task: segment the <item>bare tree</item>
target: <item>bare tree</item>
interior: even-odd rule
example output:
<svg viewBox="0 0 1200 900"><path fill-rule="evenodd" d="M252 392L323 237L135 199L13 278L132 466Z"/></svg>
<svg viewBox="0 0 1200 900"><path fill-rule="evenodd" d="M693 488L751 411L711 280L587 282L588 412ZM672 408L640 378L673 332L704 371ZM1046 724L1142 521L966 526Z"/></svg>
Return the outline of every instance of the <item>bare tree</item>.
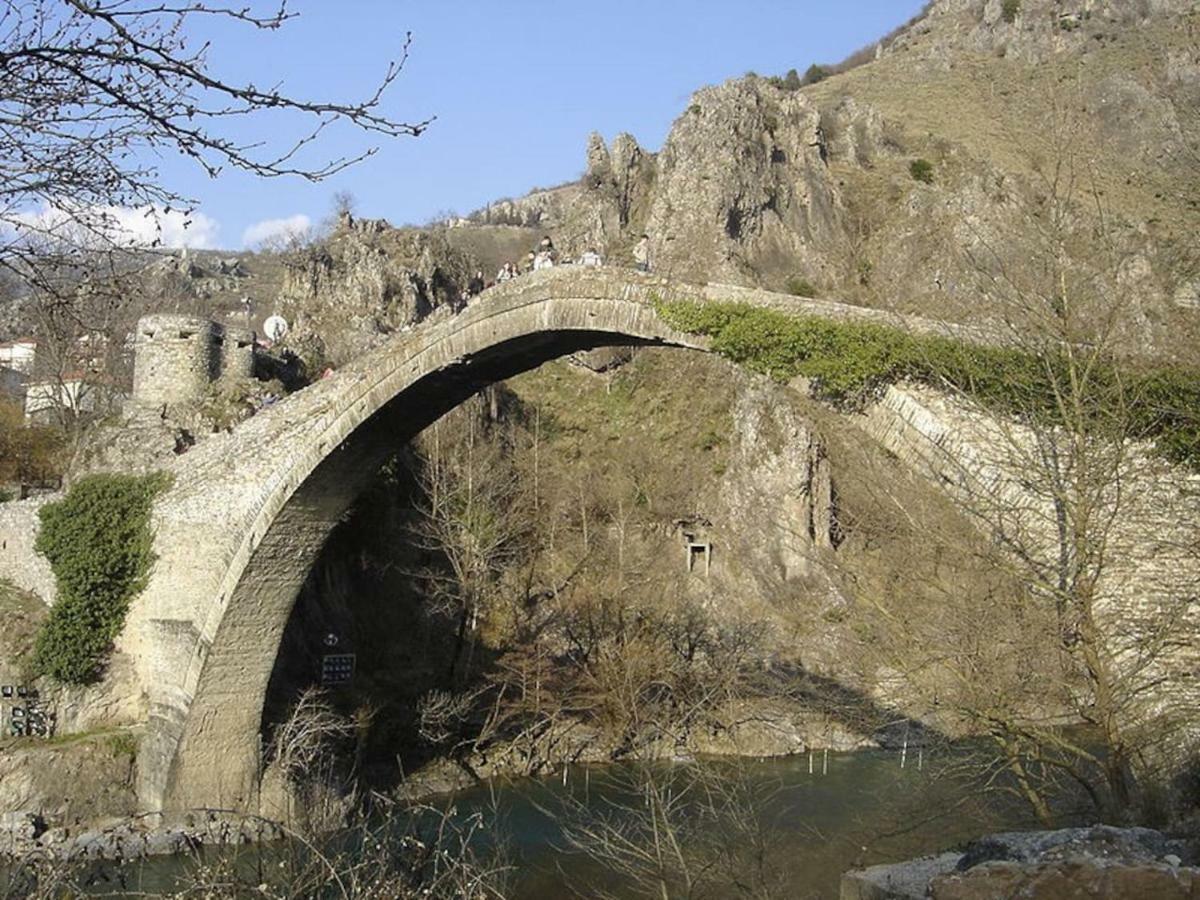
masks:
<svg viewBox="0 0 1200 900"><path fill-rule="evenodd" d="M427 588L434 608L455 620L455 648L449 667L450 680L463 681L469 676L481 621L500 601L504 581L524 554L531 525L519 478L501 438L485 433L487 426L477 405L471 404L433 426L427 437L425 459L419 473L421 491L412 537L415 545L430 555L431 563L419 573Z"/></svg>
<svg viewBox="0 0 1200 900"><path fill-rule="evenodd" d="M875 645L932 715L953 718L990 742L978 759L990 785L1019 794L1048 823L1064 786L1085 793L1099 814L1114 821L1144 815L1145 792L1170 773L1163 763L1188 748L1187 717L1173 680L1189 658L1183 628L1194 611L1197 593L1195 504L1187 502L1185 480L1147 441L1149 422L1194 416L1146 376L1137 297L1126 275L1140 247L1108 209L1090 157L1093 136L1078 103L1056 102L1030 153L1032 177L1014 188L1011 220L993 235L978 234L968 254L984 306L996 314L1011 355L996 371L965 379L950 375L941 386L958 400L957 431L927 457L933 473L978 531L969 538L935 526L925 537L981 562L975 583L958 577L939 584L934 560L925 592L941 601L925 624L884 597L877 598L874 620L884 638Z"/></svg>
<svg viewBox="0 0 1200 900"><path fill-rule="evenodd" d="M565 797L562 810L551 810L560 823L568 846L592 859L621 880L623 890L610 892L588 884L588 896L621 896L631 887L641 896L663 898L775 898L805 896L780 865L788 837L769 825L765 811L776 786L753 777L735 763L671 765L649 763L627 766L612 774L606 800L590 804L586 795Z"/></svg>
<svg viewBox="0 0 1200 900"><path fill-rule="evenodd" d="M282 779L285 805L304 828L314 833L330 830L342 822L353 804L354 782L353 773L348 771L347 746L352 743L355 731L353 722L335 710L325 690L313 687L306 690L300 695L287 717L274 729L267 755L269 773Z"/></svg>
<svg viewBox="0 0 1200 900"><path fill-rule="evenodd" d="M0 134L0 153L5 175L0 194L0 219L15 235L0 248L0 264L25 278L46 274L45 245L30 241L31 234L72 250L121 243L115 209L141 210L148 217L175 209L189 210L192 202L161 182L151 160L156 154L182 154L214 178L230 167L262 177L292 176L314 181L325 179L376 152L371 147L354 156L308 161L305 152L332 123L345 122L379 138L420 135L429 122L408 123L393 119L383 110L384 94L400 74L410 45L406 39L396 60L388 63L377 86L363 98L349 103L297 97L277 85L266 87L225 78L207 65L207 44L192 46L189 32L204 19L224 18L254 30L278 30L296 16L285 5L266 13L208 2L162 3L155 0L7 0L0 15L0 56L4 61L0 108L6 126ZM231 127L248 116L271 117L295 132L277 144L240 140ZM31 216L39 202L49 213L39 218Z"/></svg>
<svg viewBox="0 0 1200 900"><path fill-rule="evenodd" d="M384 100L407 60L410 38L405 38L364 97L344 102L293 95L277 83L264 86L227 76L209 64L209 45L193 36L217 19L251 31L276 31L296 17L284 2L265 11L202 0L4 0L0 5L0 267L21 295L32 299L45 357L51 357L49 376L63 382L65 372L77 368L77 341L101 335L119 343L127 324L121 314L131 290L130 270L138 258L129 251L160 244L163 220L176 215L189 226L195 201L161 180L158 159L183 156L211 178L233 168L262 178L291 177L318 182L376 153L376 145L345 156L319 156L318 141L327 128L343 122L374 141L421 134L429 121L403 122L388 114ZM248 119L269 120L277 137L266 141L239 137L238 128Z"/></svg>

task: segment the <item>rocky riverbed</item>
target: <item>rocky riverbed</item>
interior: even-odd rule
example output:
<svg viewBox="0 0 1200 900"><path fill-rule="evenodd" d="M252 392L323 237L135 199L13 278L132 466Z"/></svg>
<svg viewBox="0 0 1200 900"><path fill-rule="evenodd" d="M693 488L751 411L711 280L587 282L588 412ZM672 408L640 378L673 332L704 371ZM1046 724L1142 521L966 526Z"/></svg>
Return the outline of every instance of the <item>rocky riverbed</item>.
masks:
<svg viewBox="0 0 1200 900"><path fill-rule="evenodd" d="M1070 898L1105 898L1109 900L1183 900L1200 895L1200 872L1195 841L1174 839L1151 829L1099 826L1051 831L1001 833L970 842L963 850L850 872L842 878L841 900L984 900L1019 897L1023 900L1066 900Z"/></svg>

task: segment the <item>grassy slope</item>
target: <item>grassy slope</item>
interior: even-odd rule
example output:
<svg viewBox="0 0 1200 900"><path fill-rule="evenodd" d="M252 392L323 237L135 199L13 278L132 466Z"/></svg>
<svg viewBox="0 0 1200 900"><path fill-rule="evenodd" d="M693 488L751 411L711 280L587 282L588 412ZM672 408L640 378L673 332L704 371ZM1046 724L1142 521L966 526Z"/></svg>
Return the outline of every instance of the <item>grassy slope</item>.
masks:
<svg viewBox="0 0 1200 900"><path fill-rule="evenodd" d="M653 512L676 517L694 512L697 494L713 490L715 478L724 472L728 458L728 436L733 428L731 409L738 383L727 363L697 354L659 350L638 352L632 363L609 375L596 375L559 360L508 382L524 403L541 410L541 428L552 478L565 485L584 477L631 481L644 492Z"/></svg>
<svg viewBox="0 0 1200 900"><path fill-rule="evenodd" d="M1055 103L1075 106L1095 99L1090 87L1114 75L1129 76L1153 90L1162 78L1162 65L1169 54L1189 46L1186 30L1162 21L1134 29L1112 29L1100 40L1091 39L1086 53L1064 55L1037 66L1018 60L957 51L946 67L915 63L910 52L900 52L805 89L819 104L831 103L847 95L877 107L886 119L900 124L915 146L951 142L978 160L985 160L1002 170L1020 175L1031 175L1031 162L1046 145L1039 124L1048 118ZM1189 235L1196 227L1198 213L1188 201L1192 186L1180 183L1186 173L1175 167L1143 166L1123 153L1117 143L1084 134L1088 155L1095 163L1098 185L1111 209L1133 221L1157 222L1164 237Z"/></svg>

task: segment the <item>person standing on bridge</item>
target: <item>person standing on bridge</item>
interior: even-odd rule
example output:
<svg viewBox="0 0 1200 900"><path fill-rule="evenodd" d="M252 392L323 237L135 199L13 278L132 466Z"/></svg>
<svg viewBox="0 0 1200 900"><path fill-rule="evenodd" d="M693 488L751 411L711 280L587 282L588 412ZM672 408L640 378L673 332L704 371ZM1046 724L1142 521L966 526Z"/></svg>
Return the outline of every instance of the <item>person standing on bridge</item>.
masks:
<svg viewBox="0 0 1200 900"><path fill-rule="evenodd" d="M482 271L477 271L472 279L468 282L467 293L468 297L474 297L483 292L485 285Z"/></svg>
<svg viewBox="0 0 1200 900"><path fill-rule="evenodd" d="M546 268L551 268L555 265L557 255L551 238L547 235L540 242L534 261L534 272Z"/></svg>
<svg viewBox="0 0 1200 900"><path fill-rule="evenodd" d="M632 251L636 269L643 272L650 272L650 240L648 234L643 233Z"/></svg>

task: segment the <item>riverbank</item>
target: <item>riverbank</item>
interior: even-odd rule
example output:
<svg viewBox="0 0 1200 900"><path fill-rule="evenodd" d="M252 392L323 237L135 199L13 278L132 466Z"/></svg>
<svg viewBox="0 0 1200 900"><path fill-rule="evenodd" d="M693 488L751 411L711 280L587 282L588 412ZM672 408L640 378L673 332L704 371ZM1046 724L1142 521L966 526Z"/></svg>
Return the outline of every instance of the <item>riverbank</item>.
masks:
<svg viewBox="0 0 1200 900"><path fill-rule="evenodd" d="M327 838L345 858L344 847L364 844L385 828L417 841L392 840L393 848L435 846L442 832L468 833L476 865L506 869L506 895L531 900L555 900L597 884L620 898L645 896L588 841L614 824L637 836L654 824L679 840L689 877L712 882L709 896L732 896L721 891L726 879L753 869L767 896L834 898L845 870L931 853L986 834L1027 824L1022 811L996 797L980 798L977 786L945 777L941 765L950 760L902 758L901 751L873 751L821 754L761 761L740 759L574 766L542 778L496 778L421 804L418 813L401 804ZM158 896L195 881L199 870L218 868L229 877L260 878L265 858L273 868L309 846L303 842L250 843L279 835L247 832L208 821L174 829L110 828L102 835L80 833L71 837L81 871L99 873L129 893ZM656 824L648 819L647 793L665 800ZM116 851L117 862L97 862L108 851ZM755 853L756 863L741 857Z"/></svg>
<svg viewBox="0 0 1200 900"><path fill-rule="evenodd" d="M556 776L566 767L580 765L617 765L633 762L689 762L699 758L735 760L778 760L813 753L847 753L893 747L900 749L911 736L914 751L926 733L918 723L890 727L873 734L857 732L827 716L795 703L745 701L714 711L705 727L687 729L681 734L646 741L631 753L616 737L579 721L558 721L531 739L499 741L465 754L439 757L407 775L395 794L400 800L415 801L466 789L495 778Z"/></svg>
<svg viewBox="0 0 1200 900"><path fill-rule="evenodd" d="M152 824L157 817L139 816L101 820L81 826L47 827L44 821L31 814L8 814L0 818L0 859L12 863L67 863L98 860L127 861L186 853L205 847L242 846L283 839L285 831L281 825L264 819L225 816L214 813L193 818L194 824L166 826Z"/></svg>
<svg viewBox="0 0 1200 900"><path fill-rule="evenodd" d="M2 791L20 811L0 814L0 859L10 861L129 860L188 852L204 847L238 846L280 839L289 831L284 824L265 817L202 810L187 817L184 823L159 824L159 816L136 814L132 786L133 750L124 730L7 748L0 760L0 773L6 773ZM637 759L614 760L614 748L573 728L569 734L546 734L540 748L555 748L549 755L510 743L459 758L439 757L409 775L388 796L402 805L436 802L495 783L516 783L559 777L569 767L598 769L637 764L691 764L699 757L731 766L743 761L751 765L815 754L814 769L828 768L829 755L879 749L878 742L823 721L778 712L772 716L758 715L738 733L746 742L734 743L728 731L689 743L685 748L666 741L645 746Z"/></svg>

